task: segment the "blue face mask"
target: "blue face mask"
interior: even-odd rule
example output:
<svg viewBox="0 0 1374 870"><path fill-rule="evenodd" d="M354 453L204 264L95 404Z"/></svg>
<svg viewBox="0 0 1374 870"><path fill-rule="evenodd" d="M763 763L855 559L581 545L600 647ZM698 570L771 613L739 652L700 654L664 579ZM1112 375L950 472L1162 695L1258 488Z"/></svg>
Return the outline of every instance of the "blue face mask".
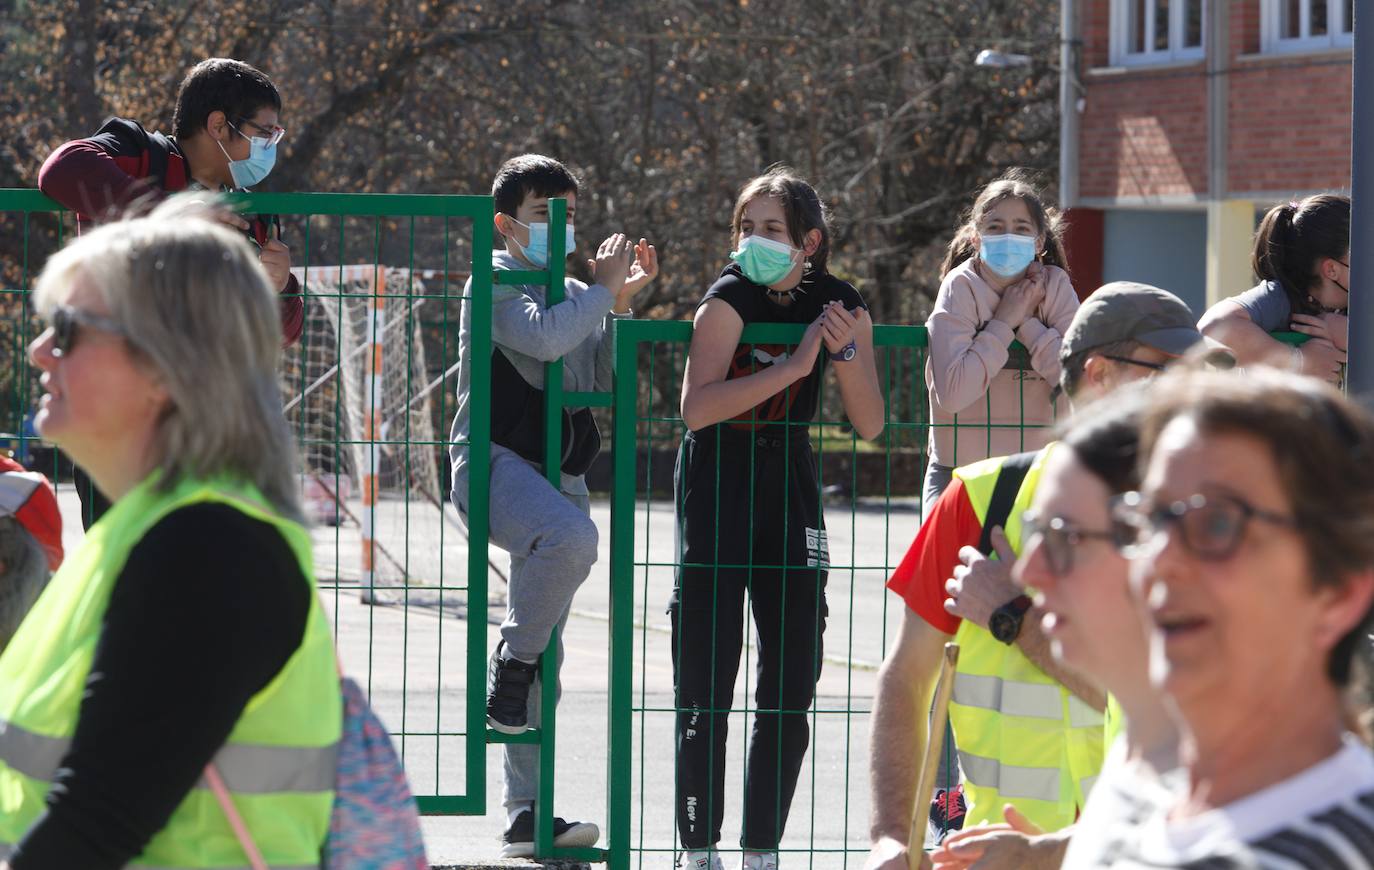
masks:
<svg viewBox="0 0 1374 870"><path fill-rule="evenodd" d="M269 175L275 164L276 144L266 137L249 137L250 147L250 156L244 160L232 160L223 144L216 140L229 162L231 177L236 188L247 188L259 183ZM239 132L237 128L230 125L235 132Z"/></svg>
<svg viewBox="0 0 1374 870"><path fill-rule="evenodd" d="M527 228L529 232L529 246L522 246L512 237L508 237L525 259L538 268L546 268L549 254L548 237L548 222L525 224L511 217L512 221ZM575 247L575 226L571 223L565 223L565 254L571 254Z"/></svg>
<svg viewBox="0 0 1374 870"><path fill-rule="evenodd" d="M1023 272L1035 258L1037 252L1036 237L1013 234L1001 234L980 236L979 258L997 275L1004 278L1010 278Z"/></svg>
<svg viewBox="0 0 1374 870"><path fill-rule="evenodd" d="M740 241L738 250L732 252L728 255L739 265L746 278L756 284L768 286L783 280L794 268L799 251L784 243L758 236L750 235Z"/></svg>

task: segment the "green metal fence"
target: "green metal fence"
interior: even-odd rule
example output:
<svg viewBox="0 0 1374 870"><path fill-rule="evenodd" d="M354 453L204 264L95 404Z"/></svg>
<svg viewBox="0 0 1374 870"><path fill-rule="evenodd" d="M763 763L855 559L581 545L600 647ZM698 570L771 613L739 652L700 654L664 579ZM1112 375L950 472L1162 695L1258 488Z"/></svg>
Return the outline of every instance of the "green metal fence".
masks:
<svg viewBox="0 0 1374 870"><path fill-rule="evenodd" d="M781 850L788 865L835 867L861 865L868 850L867 732L875 672L902 611L885 594L884 582L913 539L921 518L920 499L930 418L924 377L927 349L924 327L877 326L873 332L879 380L887 401L883 434L873 443L862 442L847 424L835 385L823 386L820 416L806 425L817 460L829 542L828 620L820 685L811 709L792 712L808 717L812 736ZM633 615L612 620L612 677L610 693L612 770L609 784L612 812L610 851L617 860L627 853L632 866L665 866L680 847L674 821L675 786L671 765L676 707L672 684L650 683L649 673L662 673L671 654L662 615L674 574L682 568L680 545L674 538L671 464L654 459L676 451L685 431L677 412L677 398L691 330L691 323L634 321L618 323L611 534L612 613ZM746 645L732 716L726 773L726 813L721 846L726 852L739 829L746 727L753 716L751 645ZM741 344L795 346L805 328L801 325L747 325ZM1012 369L1029 367L1023 351L1007 363ZM749 564L730 567L747 571L775 567ZM777 510L774 505L752 505L751 512Z"/></svg>

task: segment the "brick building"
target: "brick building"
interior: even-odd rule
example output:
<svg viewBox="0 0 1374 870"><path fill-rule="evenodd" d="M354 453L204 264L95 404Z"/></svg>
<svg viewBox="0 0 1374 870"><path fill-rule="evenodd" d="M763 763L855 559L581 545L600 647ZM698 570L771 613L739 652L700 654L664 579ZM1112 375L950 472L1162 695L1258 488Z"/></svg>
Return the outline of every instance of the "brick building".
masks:
<svg viewBox="0 0 1374 870"><path fill-rule="evenodd" d="M1063 194L1070 209L1069 244L1077 286L1086 291L1105 281L1135 278L1177 291L1199 315L1208 304L1252 285L1249 257L1252 234L1260 215L1275 203L1326 190L1348 191L1351 184L1352 0L1065 0L1065 28L1076 27L1078 55L1062 101L1078 109L1064 118Z"/></svg>

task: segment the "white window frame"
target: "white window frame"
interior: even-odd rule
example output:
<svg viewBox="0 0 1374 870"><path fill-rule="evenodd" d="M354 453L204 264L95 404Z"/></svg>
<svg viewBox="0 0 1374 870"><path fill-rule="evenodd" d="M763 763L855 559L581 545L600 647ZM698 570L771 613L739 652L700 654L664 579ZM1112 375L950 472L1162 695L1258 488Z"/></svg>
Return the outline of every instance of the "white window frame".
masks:
<svg viewBox="0 0 1374 870"><path fill-rule="evenodd" d="M1198 46L1182 47L1185 26L1184 5L1180 0L1172 0L1169 4L1169 50L1153 50L1155 42L1155 12L1157 0L1134 0L1145 5L1145 45L1149 47L1143 52L1129 52L1130 12L1132 0L1111 0L1110 15L1110 62L1116 66L1142 66L1198 60L1204 58L1208 24L1207 4L1217 0L1188 0L1201 4L1202 35Z"/></svg>
<svg viewBox="0 0 1374 870"><path fill-rule="evenodd" d="M1261 46L1264 53L1308 52L1353 47L1353 29L1345 32L1345 0L1300 0L1300 37L1280 38L1281 4L1284 0L1261 0ZM1312 6L1316 3L1327 3L1328 34L1313 36L1309 35Z"/></svg>

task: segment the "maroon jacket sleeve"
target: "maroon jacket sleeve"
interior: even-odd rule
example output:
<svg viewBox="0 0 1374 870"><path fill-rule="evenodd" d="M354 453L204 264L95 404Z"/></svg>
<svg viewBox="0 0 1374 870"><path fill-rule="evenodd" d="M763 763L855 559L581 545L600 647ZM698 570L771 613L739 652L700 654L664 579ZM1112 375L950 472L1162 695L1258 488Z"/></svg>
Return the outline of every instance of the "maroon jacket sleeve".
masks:
<svg viewBox="0 0 1374 870"><path fill-rule="evenodd" d="M137 202L157 202L166 195L154 185L136 177L138 158L113 156L94 139L81 139L65 143L52 153L39 171L38 187L43 193L70 210L88 219L102 220L122 213Z"/></svg>
<svg viewBox="0 0 1374 870"><path fill-rule="evenodd" d="M285 287L280 293L280 307L283 337L283 347L289 347L298 342L303 332L304 320L304 303L299 283L294 274L289 276Z"/></svg>

